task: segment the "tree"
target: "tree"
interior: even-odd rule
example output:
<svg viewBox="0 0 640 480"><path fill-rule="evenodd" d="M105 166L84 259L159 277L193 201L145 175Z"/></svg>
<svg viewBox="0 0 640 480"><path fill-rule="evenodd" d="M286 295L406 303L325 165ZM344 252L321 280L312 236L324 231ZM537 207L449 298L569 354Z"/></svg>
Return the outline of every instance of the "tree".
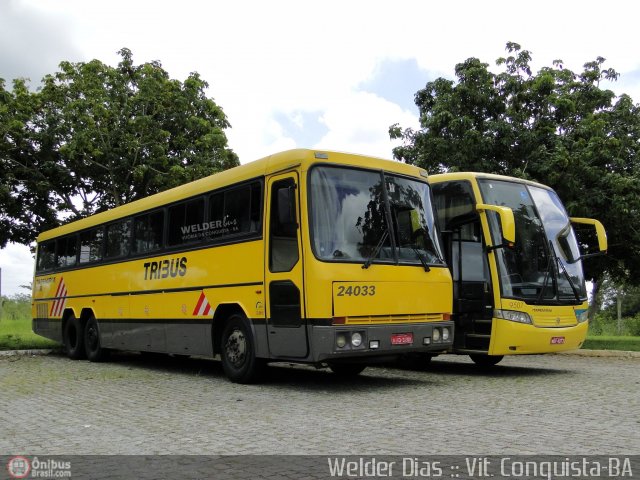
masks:
<svg viewBox="0 0 640 480"><path fill-rule="evenodd" d="M496 60L501 72L489 72L488 65L475 58L470 58L454 68L458 83L441 77L429 83L414 96L420 113L420 129L403 129L397 124L390 127L390 137L404 142L393 151L396 158L425 168L431 173L468 170L494 173L536 180L554 188L563 200L571 216L599 218L608 230L609 255L586 261L587 276L594 281L596 293L605 272L616 282L632 285L640 284L640 109L627 94L616 98L613 92L600 87L601 80L617 80L616 70L603 68L605 59L598 57L595 61L586 63L582 73L574 73L557 60L534 75L530 66L531 54L515 43L506 43L509 56Z"/></svg>
<svg viewBox="0 0 640 480"><path fill-rule="evenodd" d="M5 81L0 79L0 223L0 247L11 241L27 244L33 241L39 231L132 201L240 164L237 156L228 146L224 130L230 127L223 110L205 94L208 84L196 73L191 73L184 82L173 80L157 61L135 66L129 49L121 49L121 62L114 68L96 60L85 63L61 62L59 72L45 76L38 92L30 92L25 80L14 81L12 91L5 90Z"/></svg>

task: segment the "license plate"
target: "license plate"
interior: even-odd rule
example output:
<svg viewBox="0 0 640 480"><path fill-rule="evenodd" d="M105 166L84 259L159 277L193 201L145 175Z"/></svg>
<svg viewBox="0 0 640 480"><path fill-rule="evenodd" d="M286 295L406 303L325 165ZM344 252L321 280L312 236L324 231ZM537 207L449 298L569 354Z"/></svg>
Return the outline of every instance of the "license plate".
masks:
<svg viewBox="0 0 640 480"><path fill-rule="evenodd" d="M402 333L400 334L392 334L391 339L391 344L394 345L408 345L413 344L413 334L411 333Z"/></svg>
<svg viewBox="0 0 640 480"><path fill-rule="evenodd" d="M564 344L565 342L565 337L561 336L562 337L552 337L550 341L550 344Z"/></svg>

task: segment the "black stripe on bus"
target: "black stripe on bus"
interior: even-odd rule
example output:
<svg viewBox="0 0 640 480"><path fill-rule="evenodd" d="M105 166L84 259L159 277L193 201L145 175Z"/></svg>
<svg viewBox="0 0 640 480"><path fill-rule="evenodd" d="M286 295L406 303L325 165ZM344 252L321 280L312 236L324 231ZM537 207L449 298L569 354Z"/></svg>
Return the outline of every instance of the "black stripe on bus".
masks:
<svg viewBox="0 0 640 480"><path fill-rule="evenodd" d="M164 293L174 293L194 291L198 291L206 289L228 288L235 287L264 286L264 282L249 282L245 283L215 285L210 285L191 287L174 288L150 290L128 291L97 294L71 295L64 297L56 297L38 298L32 299L35 303L47 301L63 299L86 298L95 297L114 296L142 295Z"/></svg>

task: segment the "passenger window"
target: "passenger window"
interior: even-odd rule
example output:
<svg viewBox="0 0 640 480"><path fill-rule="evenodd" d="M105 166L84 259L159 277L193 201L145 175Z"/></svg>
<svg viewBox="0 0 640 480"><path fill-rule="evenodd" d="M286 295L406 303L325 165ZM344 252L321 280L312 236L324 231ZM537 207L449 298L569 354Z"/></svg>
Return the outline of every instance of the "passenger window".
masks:
<svg viewBox="0 0 640 480"><path fill-rule="evenodd" d="M164 211L157 211L152 213L139 216L134 218L134 253L142 253L160 249L163 245L164 215Z"/></svg>
<svg viewBox="0 0 640 480"><path fill-rule="evenodd" d="M80 234L80 255L79 260L81 264L97 261L102 259L102 251L104 232L103 227L98 228L87 231Z"/></svg>
<svg viewBox="0 0 640 480"><path fill-rule="evenodd" d="M43 271L52 269L55 265L55 241L49 241L38 244L37 269L39 271Z"/></svg>
<svg viewBox="0 0 640 480"><path fill-rule="evenodd" d="M77 253L77 236L71 236L57 240L57 266L62 268L66 267L70 267L76 265Z"/></svg>
<svg viewBox="0 0 640 480"><path fill-rule="evenodd" d="M131 220L127 220L108 225L106 228L106 247L105 258L115 258L128 255L131 237Z"/></svg>
<svg viewBox="0 0 640 480"><path fill-rule="evenodd" d="M168 217L169 230L168 245L172 246L201 241L204 237L208 226L204 221L204 214L205 212L204 199L200 198L176 205L169 208Z"/></svg>
<svg viewBox="0 0 640 480"><path fill-rule="evenodd" d="M258 182L248 185L216 193L210 196L209 213L208 237L214 239L229 236L256 233L261 230L262 187Z"/></svg>

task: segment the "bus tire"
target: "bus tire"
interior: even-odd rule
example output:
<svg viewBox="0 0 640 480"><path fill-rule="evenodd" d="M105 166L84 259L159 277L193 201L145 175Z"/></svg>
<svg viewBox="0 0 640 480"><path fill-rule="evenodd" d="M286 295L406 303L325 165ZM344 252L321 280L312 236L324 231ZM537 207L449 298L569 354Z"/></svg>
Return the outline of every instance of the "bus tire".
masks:
<svg viewBox="0 0 640 480"><path fill-rule="evenodd" d="M84 331L82 323L73 313L70 313L66 320L63 333L63 341L68 358L75 360L87 358L86 357L84 338Z"/></svg>
<svg viewBox="0 0 640 480"><path fill-rule="evenodd" d="M364 371L367 365L359 364L337 363L335 364L330 364L329 367L333 373L341 377L351 377L359 375L363 371Z"/></svg>
<svg viewBox="0 0 640 480"><path fill-rule="evenodd" d="M258 378L265 363L260 359L256 358L256 351L254 338L248 321L245 315L235 314L230 317L225 326L221 336L220 352L221 356L223 369L228 379L235 383L247 384L255 382Z"/></svg>
<svg viewBox="0 0 640 480"><path fill-rule="evenodd" d="M88 360L94 362L99 362L104 361L108 357L109 351L101 346L100 334L99 330L98 323L94 316L91 316L87 322L84 331L84 338L85 348Z"/></svg>
<svg viewBox="0 0 640 480"><path fill-rule="evenodd" d="M470 354L469 356L476 365L484 367L489 367L497 365L505 356L499 355L475 354Z"/></svg>

